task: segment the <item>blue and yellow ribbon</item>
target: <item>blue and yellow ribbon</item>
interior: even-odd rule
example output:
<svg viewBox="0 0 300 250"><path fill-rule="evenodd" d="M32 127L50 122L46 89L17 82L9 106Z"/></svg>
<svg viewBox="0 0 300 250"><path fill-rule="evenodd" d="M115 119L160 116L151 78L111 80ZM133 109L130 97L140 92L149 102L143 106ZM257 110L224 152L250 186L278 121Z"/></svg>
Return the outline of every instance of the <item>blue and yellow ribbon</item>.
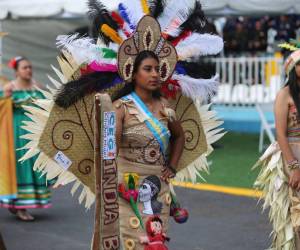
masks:
<svg viewBox="0 0 300 250"><path fill-rule="evenodd" d="M158 142L160 146L161 151L166 161L166 156L170 138L170 131L152 114L144 103L140 98L135 92L132 92L132 93L122 98L122 99L127 100L132 100L140 111L142 112L146 119L145 122L146 126L147 126L154 136L154 137Z"/></svg>

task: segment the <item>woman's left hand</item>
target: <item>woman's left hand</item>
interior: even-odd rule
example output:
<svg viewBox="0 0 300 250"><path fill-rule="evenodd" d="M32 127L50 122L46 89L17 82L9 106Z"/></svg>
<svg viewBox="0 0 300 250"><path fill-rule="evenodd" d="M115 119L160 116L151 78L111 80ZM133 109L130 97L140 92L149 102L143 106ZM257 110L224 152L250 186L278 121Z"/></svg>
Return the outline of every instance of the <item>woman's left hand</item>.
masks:
<svg viewBox="0 0 300 250"><path fill-rule="evenodd" d="M172 169L168 168L170 167L164 166L162 169L162 174L161 179L167 183L169 183L169 179L174 178L176 175Z"/></svg>

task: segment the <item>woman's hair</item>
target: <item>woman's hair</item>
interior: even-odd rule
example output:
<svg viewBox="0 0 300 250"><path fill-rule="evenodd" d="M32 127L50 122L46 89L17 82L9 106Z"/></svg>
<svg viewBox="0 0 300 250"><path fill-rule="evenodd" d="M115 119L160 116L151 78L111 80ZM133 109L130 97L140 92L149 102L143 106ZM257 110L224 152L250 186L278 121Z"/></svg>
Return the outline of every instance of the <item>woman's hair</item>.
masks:
<svg viewBox="0 0 300 250"><path fill-rule="evenodd" d="M297 111L300 116L300 87L298 86L297 79L298 78L296 74L295 66L290 72L288 76L288 80L286 84L286 87L288 84L289 88L289 91L291 95L297 110Z"/></svg>
<svg viewBox="0 0 300 250"><path fill-rule="evenodd" d="M19 67L21 61L28 61L29 63L29 60L27 58L23 57L22 58L16 61L15 71L16 70L17 71Z"/></svg>
<svg viewBox="0 0 300 250"><path fill-rule="evenodd" d="M145 50L141 52L140 52L136 58L134 63L132 75L135 74L138 70L140 66L145 59L152 58L159 62L159 58L158 57L153 51ZM134 91L134 87L135 83L133 79L132 82L125 83L125 86L116 93L116 94L112 96L112 101L114 101L123 97L129 94ZM153 97L156 98L160 98L161 95L159 90L153 92Z"/></svg>
<svg viewBox="0 0 300 250"><path fill-rule="evenodd" d="M17 71L21 61L25 61L23 60L29 61L26 57L20 56L18 56L13 58L9 61L8 66L16 71Z"/></svg>
<svg viewBox="0 0 300 250"><path fill-rule="evenodd" d="M115 81L121 81L117 72L95 72L91 73L82 75L79 79L73 80L64 85L55 96L55 102L59 107L67 108L78 101L78 100L91 93L96 92L102 91L112 86ZM136 73L143 60L147 58L153 58L158 61L159 60L155 53L151 51L144 51L139 53L136 59L134 64L133 73ZM118 99L134 91L134 83L125 83L125 86L118 91L112 98L113 101ZM153 97L158 98L160 97L160 92L158 91L153 92Z"/></svg>

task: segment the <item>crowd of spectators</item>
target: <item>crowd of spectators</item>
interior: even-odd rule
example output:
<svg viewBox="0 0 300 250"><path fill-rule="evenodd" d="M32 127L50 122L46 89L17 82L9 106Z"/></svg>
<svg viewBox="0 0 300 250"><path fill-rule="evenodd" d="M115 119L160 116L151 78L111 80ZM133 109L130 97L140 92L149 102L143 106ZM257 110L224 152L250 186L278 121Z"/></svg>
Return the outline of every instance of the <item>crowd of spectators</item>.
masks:
<svg viewBox="0 0 300 250"><path fill-rule="evenodd" d="M223 35L225 43L225 54L238 54L247 52L250 53L255 53L264 52L272 53L276 50L278 42L287 41L291 38L300 39L300 15L283 15L279 16L246 17L228 17L223 28Z"/></svg>

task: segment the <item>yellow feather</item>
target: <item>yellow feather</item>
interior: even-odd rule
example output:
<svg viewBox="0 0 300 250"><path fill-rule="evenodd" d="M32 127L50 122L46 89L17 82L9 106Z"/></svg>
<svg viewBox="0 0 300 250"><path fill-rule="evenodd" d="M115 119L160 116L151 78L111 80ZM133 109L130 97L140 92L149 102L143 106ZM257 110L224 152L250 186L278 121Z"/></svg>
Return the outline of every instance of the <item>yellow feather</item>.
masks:
<svg viewBox="0 0 300 250"><path fill-rule="evenodd" d="M124 41L123 40L118 34L115 30L108 25L107 24L103 24L101 27L101 31L113 41L118 44L120 44Z"/></svg>
<svg viewBox="0 0 300 250"><path fill-rule="evenodd" d="M147 1L148 0L141 0L141 3L144 14L147 15L150 13L149 8Z"/></svg>

